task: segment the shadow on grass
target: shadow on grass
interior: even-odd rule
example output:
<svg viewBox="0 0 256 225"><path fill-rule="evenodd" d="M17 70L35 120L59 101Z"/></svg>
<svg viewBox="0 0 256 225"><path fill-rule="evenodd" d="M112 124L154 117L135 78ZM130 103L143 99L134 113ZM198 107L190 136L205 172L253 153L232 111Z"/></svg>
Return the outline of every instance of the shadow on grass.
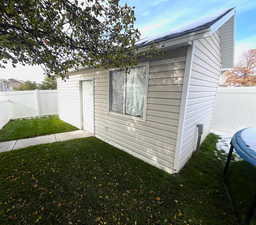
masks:
<svg viewBox="0 0 256 225"><path fill-rule="evenodd" d="M235 161L237 162L232 162L229 169L228 178L228 184L230 188L230 192L232 196L239 215L243 221L247 213L250 206L251 206L256 195L256 168L244 161ZM256 220L254 217L252 224L256 224Z"/></svg>

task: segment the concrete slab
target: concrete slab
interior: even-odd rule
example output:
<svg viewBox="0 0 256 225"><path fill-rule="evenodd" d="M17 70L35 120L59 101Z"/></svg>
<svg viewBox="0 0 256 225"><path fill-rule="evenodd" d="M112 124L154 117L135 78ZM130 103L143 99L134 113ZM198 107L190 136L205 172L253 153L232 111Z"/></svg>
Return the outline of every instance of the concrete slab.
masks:
<svg viewBox="0 0 256 225"><path fill-rule="evenodd" d="M48 135L35 137L31 138L22 139L4 142L0 142L0 152L4 152L18 149L25 148L31 146L37 145L64 141L93 136L93 134L83 130L76 130L78 131L67 132L55 134Z"/></svg>
<svg viewBox="0 0 256 225"><path fill-rule="evenodd" d="M78 131L67 132L56 134L55 133L56 141L65 141L75 139L89 137L94 135L86 131L82 130L76 130Z"/></svg>
<svg viewBox="0 0 256 225"><path fill-rule="evenodd" d="M13 150L23 148L30 146L44 144L56 142L55 135L44 135L46 136L42 136L31 138L17 140L16 144L14 145Z"/></svg>
<svg viewBox="0 0 256 225"><path fill-rule="evenodd" d="M4 152L12 150L14 145L15 145L16 141L17 140L12 140L14 141L0 142L0 152Z"/></svg>

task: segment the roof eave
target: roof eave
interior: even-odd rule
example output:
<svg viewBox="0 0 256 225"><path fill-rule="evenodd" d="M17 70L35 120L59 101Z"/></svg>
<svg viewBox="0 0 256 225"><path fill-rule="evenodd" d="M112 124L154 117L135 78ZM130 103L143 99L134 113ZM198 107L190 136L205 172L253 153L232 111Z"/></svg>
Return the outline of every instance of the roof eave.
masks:
<svg viewBox="0 0 256 225"><path fill-rule="evenodd" d="M209 29L204 29L206 30L202 30L195 32L190 33L176 38L174 38L167 40L161 41L157 43L153 43L143 47L141 47L137 50L142 51L146 51L150 46L155 45L155 47L160 49L171 48L175 48L184 46L191 45L192 41L208 36L210 31Z"/></svg>
<svg viewBox="0 0 256 225"><path fill-rule="evenodd" d="M164 47L168 47L174 45L175 45L178 43L185 43L202 38L204 38L211 35L215 32L222 26L233 16L235 16L235 9L232 9L232 10L208 28L206 29L195 32L190 33L186 35L176 38L164 41L158 43L159 45L163 45Z"/></svg>
<svg viewBox="0 0 256 225"><path fill-rule="evenodd" d="M215 32L228 21L231 17L235 16L235 8L233 8L233 9L220 19L212 25L211 26L209 29L211 33L214 33Z"/></svg>
<svg viewBox="0 0 256 225"><path fill-rule="evenodd" d="M176 38L172 38L168 40L165 40L154 43L149 44L142 47L138 47L141 49L146 49L154 44L158 47L164 48L167 47L174 46L178 44L184 43L202 38L212 35L215 32L224 24L233 16L235 15L235 10L234 8L231 10L224 16L213 24L208 28L201 30L189 33Z"/></svg>

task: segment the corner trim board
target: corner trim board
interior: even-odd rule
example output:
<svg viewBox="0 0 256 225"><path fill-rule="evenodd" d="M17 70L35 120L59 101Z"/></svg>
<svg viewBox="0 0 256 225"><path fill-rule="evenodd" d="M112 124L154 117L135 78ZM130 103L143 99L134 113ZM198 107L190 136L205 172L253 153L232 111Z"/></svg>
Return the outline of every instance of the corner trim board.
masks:
<svg viewBox="0 0 256 225"><path fill-rule="evenodd" d="M188 46L186 58L185 70L184 75L184 81L182 89L182 94L180 110L179 122L179 126L178 131L176 148L174 162L174 171L175 173L179 172L180 168L180 162L179 158L182 145L183 134L184 128L184 124L186 112L187 98L188 96L189 86L191 75L193 58L195 46L195 42L193 40L192 45Z"/></svg>

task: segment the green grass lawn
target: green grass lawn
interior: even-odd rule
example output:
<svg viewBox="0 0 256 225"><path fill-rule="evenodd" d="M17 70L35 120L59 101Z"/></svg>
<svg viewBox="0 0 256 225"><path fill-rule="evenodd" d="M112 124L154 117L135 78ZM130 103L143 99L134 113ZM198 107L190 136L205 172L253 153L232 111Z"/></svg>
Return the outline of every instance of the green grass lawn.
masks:
<svg viewBox="0 0 256 225"><path fill-rule="evenodd" d="M80 224L89 225L95 224L128 225L213 225L237 225L236 220L224 191L222 179L222 168L223 158L214 153L215 145L218 138L214 135L210 135L202 145L200 152L194 155L182 172L176 175L170 175L151 166L93 137L30 147L22 150L0 153L0 224L7 225L14 224L25 225L29 224L60 225ZM252 181L236 179L242 175L255 177L255 170L244 163L233 163L232 174L234 180L243 183L234 186L234 191L237 196L248 187L253 189ZM251 197L248 192L239 198L239 206L243 212L246 206L246 199Z"/></svg>
<svg viewBox="0 0 256 225"><path fill-rule="evenodd" d="M40 117L31 119L22 119L12 120L8 123L1 129L0 130L0 142L25 138L33 137L43 135L58 133L72 131L77 130L77 128L60 120L58 116L48 116L44 117Z"/></svg>

